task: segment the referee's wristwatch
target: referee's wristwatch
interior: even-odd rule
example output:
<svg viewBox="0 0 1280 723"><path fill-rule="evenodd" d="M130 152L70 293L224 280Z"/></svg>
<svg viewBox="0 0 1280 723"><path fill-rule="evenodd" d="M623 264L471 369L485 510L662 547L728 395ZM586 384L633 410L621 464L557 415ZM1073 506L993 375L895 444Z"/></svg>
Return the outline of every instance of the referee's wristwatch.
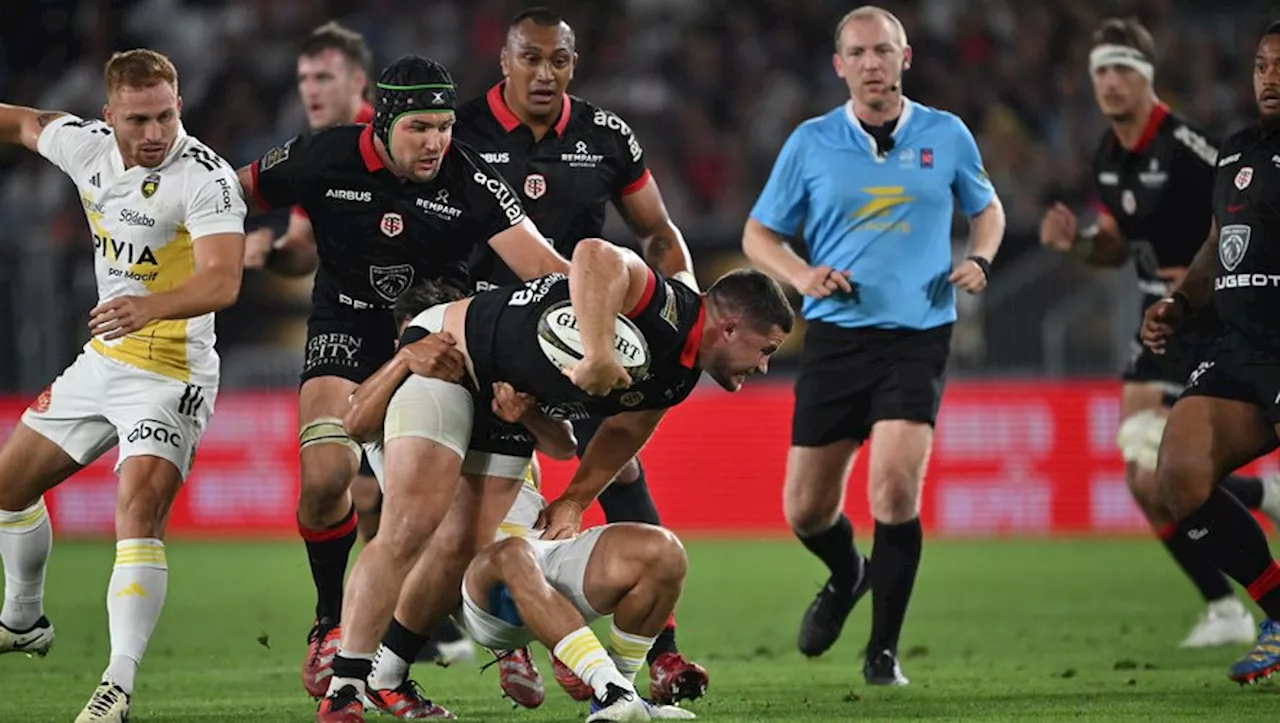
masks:
<svg viewBox="0 0 1280 723"><path fill-rule="evenodd" d="M988 282L991 276L992 265L990 261L984 257L977 255L970 255L965 259L976 264L984 274L984 277Z"/></svg>

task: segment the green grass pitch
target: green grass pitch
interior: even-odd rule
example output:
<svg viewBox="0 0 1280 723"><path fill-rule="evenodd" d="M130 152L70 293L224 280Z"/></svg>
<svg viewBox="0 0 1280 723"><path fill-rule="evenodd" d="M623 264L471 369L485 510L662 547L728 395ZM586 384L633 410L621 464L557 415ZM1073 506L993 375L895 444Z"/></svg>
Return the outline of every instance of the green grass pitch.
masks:
<svg viewBox="0 0 1280 723"><path fill-rule="evenodd" d="M841 642L820 660L805 660L794 648L799 617L825 575L795 541L689 541L690 575L679 611L681 648L707 666L712 677L707 697L688 706L707 721L959 720L1280 721L1280 685L1269 683L1243 689L1225 679L1226 668L1239 649L1181 652L1175 646L1200 609L1193 590L1152 540L1053 540L929 541L902 643L904 670L913 682L907 689L870 689L861 682L858 657L869 625L869 598L852 614ZM315 705L302 691L298 676L313 595L301 544L278 542L174 542L169 549L171 576L166 609L139 677L132 717L136 722L313 721ZM52 556L46 605L60 635L47 659L0 656L0 721L71 721L88 698L105 664L108 648L104 594L114 549L108 542L57 542ZM536 711L514 710L499 697L496 667L479 674L477 665L445 669L419 665L414 671L431 695L466 721L583 721L586 708L565 696L554 683L544 653L539 652L548 701ZM641 691L647 690L647 671L641 671Z"/></svg>

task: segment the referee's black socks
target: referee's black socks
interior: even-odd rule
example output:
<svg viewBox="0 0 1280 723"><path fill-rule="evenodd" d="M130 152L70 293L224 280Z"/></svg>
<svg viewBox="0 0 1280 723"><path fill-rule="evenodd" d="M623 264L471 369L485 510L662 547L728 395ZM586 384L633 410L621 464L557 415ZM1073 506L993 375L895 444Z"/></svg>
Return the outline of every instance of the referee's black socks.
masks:
<svg viewBox="0 0 1280 723"><path fill-rule="evenodd" d="M806 535L796 532L796 536L809 551L820 559L829 569L833 585L840 590L851 591L857 583L860 570L859 555L855 545L852 524L845 514L841 513L833 526L824 531L811 535Z"/></svg>
<svg viewBox="0 0 1280 723"><path fill-rule="evenodd" d="M872 624L867 651L868 656L886 650L896 653L899 640L921 557L923 533L919 517L903 523L893 525L876 521L870 570L873 605Z"/></svg>

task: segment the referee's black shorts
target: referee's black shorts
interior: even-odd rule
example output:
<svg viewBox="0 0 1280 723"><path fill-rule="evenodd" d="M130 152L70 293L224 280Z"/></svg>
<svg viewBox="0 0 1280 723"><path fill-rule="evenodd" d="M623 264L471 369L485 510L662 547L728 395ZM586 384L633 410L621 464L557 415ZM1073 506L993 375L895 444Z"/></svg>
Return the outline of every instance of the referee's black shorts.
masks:
<svg viewBox="0 0 1280 723"><path fill-rule="evenodd" d="M875 423L882 420L904 420L935 424L943 392L952 328L950 324L923 330L864 328L846 328L823 322L810 322L806 330L799 374L796 381L791 445L796 446L822 446L841 440L865 441Z"/></svg>

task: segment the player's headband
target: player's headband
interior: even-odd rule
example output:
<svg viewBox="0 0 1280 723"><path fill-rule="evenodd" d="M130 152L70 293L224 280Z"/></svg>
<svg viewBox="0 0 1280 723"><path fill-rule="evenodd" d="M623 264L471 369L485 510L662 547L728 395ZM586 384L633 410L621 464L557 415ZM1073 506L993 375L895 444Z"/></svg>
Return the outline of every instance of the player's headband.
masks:
<svg viewBox="0 0 1280 723"><path fill-rule="evenodd" d="M1153 81L1155 68L1150 58L1135 48L1123 45L1113 44L1105 44L1094 47L1091 51L1089 57L1089 70L1091 74L1096 73L1100 68L1108 66L1122 66L1130 68L1137 72L1149 81Z"/></svg>

